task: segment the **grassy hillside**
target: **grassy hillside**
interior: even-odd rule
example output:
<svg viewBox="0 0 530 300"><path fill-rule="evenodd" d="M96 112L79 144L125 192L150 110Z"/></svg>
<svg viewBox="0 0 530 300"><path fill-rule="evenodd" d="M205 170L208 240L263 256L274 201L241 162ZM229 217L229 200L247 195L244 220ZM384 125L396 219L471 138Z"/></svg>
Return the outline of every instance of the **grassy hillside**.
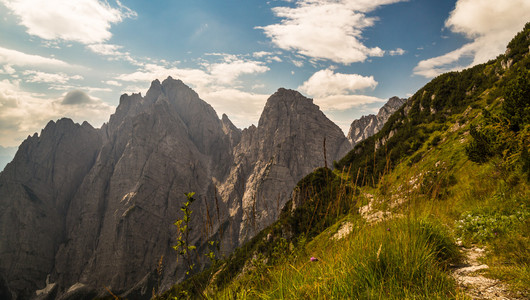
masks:
<svg viewBox="0 0 530 300"><path fill-rule="evenodd" d="M298 183L293 197L286 205L279 220L231 255L166 292L159 298L264 299L467 299L469 292L460 286L453 276L454 266L465 263L464 248L485 249L480 261L490 266L477 272L484 276L501 280L506 286L510 297L530 298L530 80L530 23L509 43L507 53L487 63L462 71L440 75L417 92L399 111L394 114L378 134L359 144L341 160L334 163L335 170L317 169Z"/></svg>

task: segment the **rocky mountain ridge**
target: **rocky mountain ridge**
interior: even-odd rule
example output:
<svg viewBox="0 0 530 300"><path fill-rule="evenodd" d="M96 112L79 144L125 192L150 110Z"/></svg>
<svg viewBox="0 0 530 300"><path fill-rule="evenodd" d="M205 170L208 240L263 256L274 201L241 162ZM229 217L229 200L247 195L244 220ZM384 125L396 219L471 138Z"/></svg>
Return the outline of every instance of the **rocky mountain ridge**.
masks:
<svg viewBox="0 0 530 300"><path fill-rule="evenodd" d="M176 229L173 222L181 216L179 207L184 199L183 193L195 191L197 200L192 207L194 214L191 226L196 229L190 239L199 249L204 248L208 239L215 236L221 243L221 253L228 253L275 220L298 180L314 169L341 158L352 147L340 129L328 119L311 100L292 90L280 89L268 99L259 123L241 131L224 114L220 120L213 108L182 82L170 77L162 82L155 80L144 97L140 94L122 95L116 111L101 129L95 129L86 122L79 126L67 118L49 123L40 135L35 134L22 143L14 159L0 175L0 293L5 298L21 299L34 298L37 290L41 299L90 297L107 294L104 286L117 293L135 298L150 298L152 285L157 281L156 264L164 256L164 269L161 280L161 288L168 287L184 275L182 262L178 263L172 246L176 243Z"/></svg>
<svg viewBox="0 0 530 300"><path fill-rule="evenodd" d="M379 132L390 116L402 106L407 100L402 98L396 97L391 97L384 106L380 108L376 116L372 114L365 116L363 116L359 119L353 121L348 132L347 137L350 142L353 146L371 136Z"/></svg>

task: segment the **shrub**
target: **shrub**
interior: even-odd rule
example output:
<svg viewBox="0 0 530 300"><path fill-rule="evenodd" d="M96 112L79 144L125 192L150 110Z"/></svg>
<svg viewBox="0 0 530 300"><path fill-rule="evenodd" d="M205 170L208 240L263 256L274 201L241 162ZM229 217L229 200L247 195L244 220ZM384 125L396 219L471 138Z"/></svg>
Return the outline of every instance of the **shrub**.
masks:
<svg viewBox="0 0 530 300"><path fill-rule="evenodd" d="M518 211L510 212L501 212L497 211L483 212L471 212L465 213L457 223L457 231L461 236L474 242L484 242L496 238L500 235L504 234L515 228L530 217L530 211L522 204Z"/></svg>
<svg viewBox="0 0 530 300"><path fill-rule="evenodd" d="M530 124L530 71L523 69L517 69L517 76L506 84L505 91L505 98L502 107L502 114L509 122L511 131L519 131L526 124Z"/></svg>
<svg viewBox="0 0 530 300"><path fill-rule="evenodd" d="M465 148L466 154L471 161L478 163L483 163L489 160L495 153L493 149L493 137L486 133L477 129L477 127L471 124L470 130L470 134L472 139L469 143Z"/></svg>

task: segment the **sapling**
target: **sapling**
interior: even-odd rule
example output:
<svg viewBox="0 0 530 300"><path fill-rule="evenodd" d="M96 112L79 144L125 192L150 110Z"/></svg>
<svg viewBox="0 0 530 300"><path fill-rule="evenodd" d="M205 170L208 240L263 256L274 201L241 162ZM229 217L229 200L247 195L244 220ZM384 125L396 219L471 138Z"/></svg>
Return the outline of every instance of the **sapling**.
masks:
<svg viewBox="0 0 530 300"><path fill-rule="evenodd" d="M174 224L177 228L177 244L172 248L177 251L179 256L180 256L185 260L187 264L187 268L186 275L188 276L192 272L195 265L192 260L192 252L196 251L196 246L190 245L189 238L189 234L191 230L190 223L192 211L189 206L196 200L193 197L195 193L190 191L189 193L185 193L187 200L180 209L183 211L184 215L182 219L177 220Z"/></svg>

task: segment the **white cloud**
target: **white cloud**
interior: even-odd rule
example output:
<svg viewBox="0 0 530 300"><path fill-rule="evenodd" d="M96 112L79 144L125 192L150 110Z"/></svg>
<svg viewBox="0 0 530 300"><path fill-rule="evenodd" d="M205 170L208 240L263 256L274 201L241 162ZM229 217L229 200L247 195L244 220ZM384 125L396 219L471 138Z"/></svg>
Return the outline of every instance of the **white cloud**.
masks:
<svg viewBox="0 0 530 300"><path fill-rule="evenodd" d="M507 44L524 26L530 15L530 1L524 0L496 1L492 0L458 0L454 9L444 25L453 32L462 34L472 41L455 50L440 56L421 61L414 69L414 73L426 77L433 77L448 71L458 70L482 63L494 58L503 52ZM462 64L463 59L469 59L472 63Z"/></svg>
<svg viewBox="0 0 530 300"><path fill-rule="evenodd" d="M10 65L8 64L3 66L2 70L0 70L0 74L5 74L12 75L16 73L16 70Z"/></svg>
<svg viewBox="0 0 530 300"><path fill-rule="evenodd" d="M313 74L308 80L298 87L299 90L306 93L311 96L319 98L334 95L341 95L348 94L355 91L369 88L374 89L377 85L377 83L372 76L367 77L356 74L348 74L336 73L330 69L324 69Z"/></svg>
<svg viewBox="0 0 530 300"><path fill-rule="evenodd" d="M0 144L6 146L15 146L20 144L23 139L32 134L39 131L51 120L55 120L64 117L72 118L76 122L80 122L87 121L94 126L98 127L109 118L110 114L114 111L114 107L103 102L99 99L91 97L81 92L76 95L85 97L76 103L64 103L64 98L49 99L43 98L39 95L22 90L17 81L2 80L0 83Z"/></svg>
<svg viewBox="0 0 530 300"><path fill-rule="evenodd" d="M49 0L45 1L35 0L0 0L15 15L19 18L20 24L26 27L28 34L36 36L46 40L53 40L76 41L84 44L99 43L110 39L112 35L110 31L111 24L120 22L127 18L135 17L136 13L123 5L117 0L118 7L111 7L106 1L90 0L78 0L74 1L66 0Z"/></svg>
<svg viewBox="0 0 530 300"><path fill-rule="evenodd" d="M120 51L121 48L123 48L122 46L110 44L103 44L99 43L101 44L91 44L86 47L95 53L102 55L108 55L117 56L125 54L125 53Z"/></svg>
<svg viewBox="0 0 530 300"><path fill-rule="evenodd" d="M255 28L263 30L276 46L282 49L296 52L311 58L329 60L339 63L346 64L365 61L369 56L382 56L385 52L378 47L370 48L364 45L362 39L363 30L374 25L376 19L365 14L383 5L404 1L405 0L298 0L295 7L276 7L272 9L276 16L283 19L280 23Z"/></svg>
<svg viewBox="0 0 530 300"><path fill-rule="evenodd" d="M81 90L86 91L90 93L97 92L111 92L114 90L110 88L95 87L87 86L74 85L60 84L50 84L49 89L54 90L60 91L77 90Z"/></svg>
<svg viewBox="0 0 530 300"><path fill-rule="evenodd" d="M219 63L212 64L207 67L209 72L219 83L226 84L230 84L234 82L240 75L247 74L253 74L264 73L268 71L269 67L265 66L263 62L257 61L246 60L238 59L234 59Z"/></svg>
<svg viewBox="0 0 530 300"><path fill-rule="evenodd" d="M140 63L131 56L129 52L125 52L120 50L124 47L123 46L111 44L106 44L101 43L97 44L93 44L87 45L88 49L97 54L110 57L109 60L124 60L138 66L143 64Z"/></svg>
<svg viewBox="0 0 530 300"><path fill-rule="evenodd" d="M390 50L389 53L392 56L398 56L403 55L407 52L404 49L398 48L394 50Z"/></svg>
<svg viewBox="0 0 530 300"><path fill-rule="evenodd" d="M139 82L148 83L155 79L163 80L169 76L180 79L187 84L197 86L205 86L212 82L212 76L203 70L186 68L167 67L154 64L146 64L142 67L141 67L135 72L127 74L123 74L116 77L118 80L130 82Z"/></svg>
<svg viewBox="0 0 530 300"><path fill-rule="evenodd" d="M102 82L108 85L117 86L121 86L122 84L114 80L110 80Z"/></svg>
<svg viewBox="0 0 530 300"><path fill-rule="evenodd" d="M374 103L383 103L387 101L387 100L371 96L361 95L329 95L331 96L320 97L314 98L314 103L318 105L322 110L327 111L338 111L345 110L363 105Z"/></svg>
<svg viewBox="0 0 530 300"><path fill-rule="evenodd" d="M241 75L248 74L260 74L268 71L269 69L264 62L245 59L235 55L218 53L209 53L208 56L222 56L221 62L211 63L206 61L201 63L202 69L182 68L172 66L170 67L152 63L143 65L135 72L128 74L123 74L117 77L118 80L132 82L150 82L156 78L163 80L169 76L180 79L187 84L197 87L203 87L222 84L220 85L231 86L238 84L237 80Z"/></svg>
<svg viewBox="0 0 530 300"><path fill-rule="evenodd" d="M56 68L60 67L62 68L69 67L73 66L61 60L53 58L49 58L37 55L28 54L18 51L0 47L0 64L7 64L13 66L32 66L47 67Z"/></svg>
<svg viewBox="0 0 530 300"><path fill-rule="evenodd" d="M352 94L354 92L366 89L374 89L378 84L372 76L363 76L356 74L349 74L335 73L332 66L330 68L319 71L314 74L297 89L314 98L314 103L320 106L322 110L329 111L340 111L367 104L379 102L384 102L385 100L376 97Z"/></svg>
<svg viewBox="0 0 530 300"><path fill-rule="evenodd" d="M81 80L84 78L79 75L70 76L64 73L58 72L60 73L49 73L38 71L32 70L28 70L23 72L23 76L24 75L28 77L27 82L46 83L51 83L62 84L66 83L70 80Z"/></svg>
<svg viewBox="0 0 530 300"><path fill-rule="evenodd" d="M251 93L246 92L231 88L226 88L216 87L209 90L197 90L197 91L201 98L210 104L220 114L225 112L237 128L245 128L255 123L256 125L267 99L270 95Z"/></svg>
<svg viewBox="0 0 530 300"><path fill-rule="evenodd" d="M292 62L295 66L300 68L304 66L304 62L299 60L291 60Z"/></svg>
<svg viewBox="0 0 530 300"><path fill-rule="evenodd" d="M257 58L261 58L265 56L269 56L274 54L272 52L262 51L258 51L260 52L255 52L253 53L253 57Z"/></svg>

